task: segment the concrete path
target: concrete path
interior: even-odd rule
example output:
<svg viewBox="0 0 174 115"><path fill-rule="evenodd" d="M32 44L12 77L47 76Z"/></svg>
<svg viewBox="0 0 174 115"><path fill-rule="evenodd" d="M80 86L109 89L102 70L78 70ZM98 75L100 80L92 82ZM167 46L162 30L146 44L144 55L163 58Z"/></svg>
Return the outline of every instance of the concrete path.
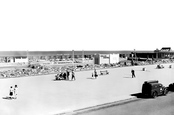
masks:
<svg viewBox="0 0 174 115"><path fill-rule="evenodd" d="M144 66L128 67L117 68L111 69L107 69L110 74L108 75L99 76L97 79L91 79L92 71L88 71L76 72L76 81L54 81L54 75L35 76L29 77L18 78L0 79L0 115L51 115L60 113L69 112L74 110L86 108L86 107L100 105L100 104L132 98L130 94L138 93L142 91L141 90L142 85L145 80L158 80L166 86L174 82L174 68L169 69L169 64L164 64L165 68L163 69L156 69L156 65ZM14 86L16 83L18 86L18 98L12 100L6 99L2 99L8 96L9 92L10 86ZM131 78L131 69L135 69L136 78ZM147 67L147 71L142 71L143 67ZM101 70L97 70L98 72Z"/></svg>

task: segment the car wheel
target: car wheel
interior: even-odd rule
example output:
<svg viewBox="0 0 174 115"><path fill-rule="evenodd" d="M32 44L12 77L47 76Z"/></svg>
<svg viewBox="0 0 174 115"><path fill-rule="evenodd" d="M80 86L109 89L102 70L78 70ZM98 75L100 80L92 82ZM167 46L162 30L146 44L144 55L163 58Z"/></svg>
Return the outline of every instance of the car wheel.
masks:
<svg viewBox="0 0 174 115"><path fill-rule="evenodd" d="M152 95L153 99L154 98L158 96L157 92L153 92Z"/></svg>

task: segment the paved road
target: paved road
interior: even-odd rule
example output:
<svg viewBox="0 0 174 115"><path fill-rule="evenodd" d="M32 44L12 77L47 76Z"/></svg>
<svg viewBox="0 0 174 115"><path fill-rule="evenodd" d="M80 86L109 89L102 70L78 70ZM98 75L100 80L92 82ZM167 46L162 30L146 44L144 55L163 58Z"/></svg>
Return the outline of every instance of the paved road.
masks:
<svg viewBox="0 0 174 115"><path fill-rule="evenodd" d="M94 111L78 114L79 115L174 115L174 93L171 93L166 96L161 96L154 99L152 98L136 98L138 99L132 102L121 105L118 105L102 109L101 109Z"/></svg>
<svg viewBox="0 0 174 115"><path fill-rule="evenodd" d="M166 86L174 82L174 68L168 69L169 65L165 64L164 63L165 69L156 69L156 65L141 66L127 67L120 68L106 69L109 71L109 75L100 76L96 79L91 78L92 71L75 72L76 77L76 81L54 81L55 77L53 74L49 75L37 76L25 77L5 79L0 79L0 115L13 115L11 114L20 115L50 115L62 113L99 105L127 99L128 98L132 98L131 94L137 93L141 91L141 88L144 81L149 80L159 80L159 82ZM4 99L5 96L6 98L9 94L9 87L18 84L18 97L16 100L12 100ZM131 78L131 72L130 74L131 69L135 69L136 78ZM142 71L142 67L146 67L147 71ZM98 73L100 70L97 70Z"/></svg>

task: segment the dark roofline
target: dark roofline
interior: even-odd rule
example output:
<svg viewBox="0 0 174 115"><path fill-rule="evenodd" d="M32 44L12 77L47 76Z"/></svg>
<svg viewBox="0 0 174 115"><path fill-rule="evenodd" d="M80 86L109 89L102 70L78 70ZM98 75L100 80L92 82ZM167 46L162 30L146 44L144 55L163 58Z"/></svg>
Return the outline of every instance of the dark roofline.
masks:
<svg viewBox="0 0 174 115"><path fill-rule="evenodd" d="M8 56L44 56L51 55L49 56L53 55L57 55L66 54L64 55L69 54L70 56L73 52L73 51L0 51L0 55L1 57L5 56L3 57ZM89 51L91 50L85 51L86 50L82 51L76 51L78 50L74 51L74 54L77 55L81 55L83 51L84 53L84 54L88 55L99 54L105 54L118 53L125 54L129 54L132 52L130 51Z"/></svg>
<svg viewBox="0 0 174 115"><path fill-rule="evenodd" d="M34 56L47 55L57 55L66 54L64 55L69 54L69 55L73 54L73 51L32 51L28 52L29 57L30 56ZM80 50L76 51L78 50L74 51L74 55L80 55L84 52L84 54L88 55L99 54L109 54L116 53L129 54L132 52L130 51L96 51L98 50L94 51L86 50L88 51L83 50L85 51L79 51Z"/></svg>
<svg viewBox="0 0 174 115"><path fill-rule="evenodd" d="M0 51L0 55L1 57L6 56L27 56L27 51Z"/></svg>
<svg viewBox="0 0 174 115"><path fill-rule="evenodd" d="M163 47L160 49L171 49L171 47Z"/></svg>
<svg viewBox="0 0 174 115"><path fill-rule="evenodd" d="M49 56L58 55L65 54L65 55L67 54L72 55L73 51L0 51L0 57L8 57L8 56L10 57L17 56L15 57L20 56L46 56L51 55ZM74 53L76 55L80 55L84 52L85 55L103 54L111 54L113 53L117 54L115 53L124 54L131 54L131 52L140 53L155 53L155 51L143 51L145 50L141 51L125 50L126 51L121 50L123 51L113 51L109 50L97 51L99 50L91 51L93 50L89 51L91 50L84 51L86 50L81 51L83 50L79 51L81 50L75 50ZM174 53L174 51L160 51L158 52L165 53Z"/></svg>

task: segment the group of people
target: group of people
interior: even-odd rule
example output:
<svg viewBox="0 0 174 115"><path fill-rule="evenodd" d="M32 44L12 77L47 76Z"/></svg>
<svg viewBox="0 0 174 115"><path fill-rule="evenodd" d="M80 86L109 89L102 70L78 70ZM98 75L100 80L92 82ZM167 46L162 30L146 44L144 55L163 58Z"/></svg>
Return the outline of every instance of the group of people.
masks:
<svg viewBox="0 0 174 115"><path fill-rule="evenodd" d="M95 78L95 80L98 76L96 69L94 69L94 73L92 73L92 78ZM137 77L135 75L135 70L133 68L131 71L132 78L133 78Z"/></svg>
<svg viewBox="0 0 174 115"><path fill-rule="evenodd" d="M156 68L159 69L165 68L164 67L164 66L160 64L158 64Z"/></svg>
<svg viewBox="0 0 174 115"><path fill-rule="evenodd" d="M71 71L67 70L63 72L61 72L55 75L55 80L70 80L69 76L70 78L70 72ZM76 80L74 70L72 70L71 73L71 80Z"/></svg>
<svg viewBox="0 0 174 115"><path fill-rule="evenodd" d="M17 99L17 92L18 86L16 84L13 89L13 86L10 86L9 98L12 99Z"/></svg>
<svg viewBox="0 0 174 115"><path fill-rule="evenodd" d="M98 76L96 69L94 69L94 73L92 73L92 78L95 78L95 80ZM137 77L135 75L135 70L133 68L131 71L132 78L133 78Z"/></svg>
<svg viewBox="0 0 174 115"><path fill-rule="evenodd" d="M33 68L32 68L33 66L29 67L31 68L20 69L8 70L2 71L0 72L0 76L1 78L16 77L30 76L41 75L56 73L60 71L66 71L66 69L73 69L74 71L78 71L79 69L79 68L76 64L76 66L65 66L59 67L61 66L51 66L47 65L49 66L44 65L44 66L39 65L37 66ZM120 64L104 64L96 65L90 64L82 65L82 66L81 68L80 66L80 71L87 70L91 70L95 68L100 69L98 68L103 68L122 67L122 66L121 62ZM174 60L169 60L165 61L167 60L160 61L160 60L155 63L164 63L171 62ZM97 74L95 74L95 71L93 77L97 78ZM146 65L146 63L143 63L143 65ZM60 75L61 77L63 76L61 75ZM158 67L161 68L163 67ZM65 78L64 76L63 78Z"/></svg>

